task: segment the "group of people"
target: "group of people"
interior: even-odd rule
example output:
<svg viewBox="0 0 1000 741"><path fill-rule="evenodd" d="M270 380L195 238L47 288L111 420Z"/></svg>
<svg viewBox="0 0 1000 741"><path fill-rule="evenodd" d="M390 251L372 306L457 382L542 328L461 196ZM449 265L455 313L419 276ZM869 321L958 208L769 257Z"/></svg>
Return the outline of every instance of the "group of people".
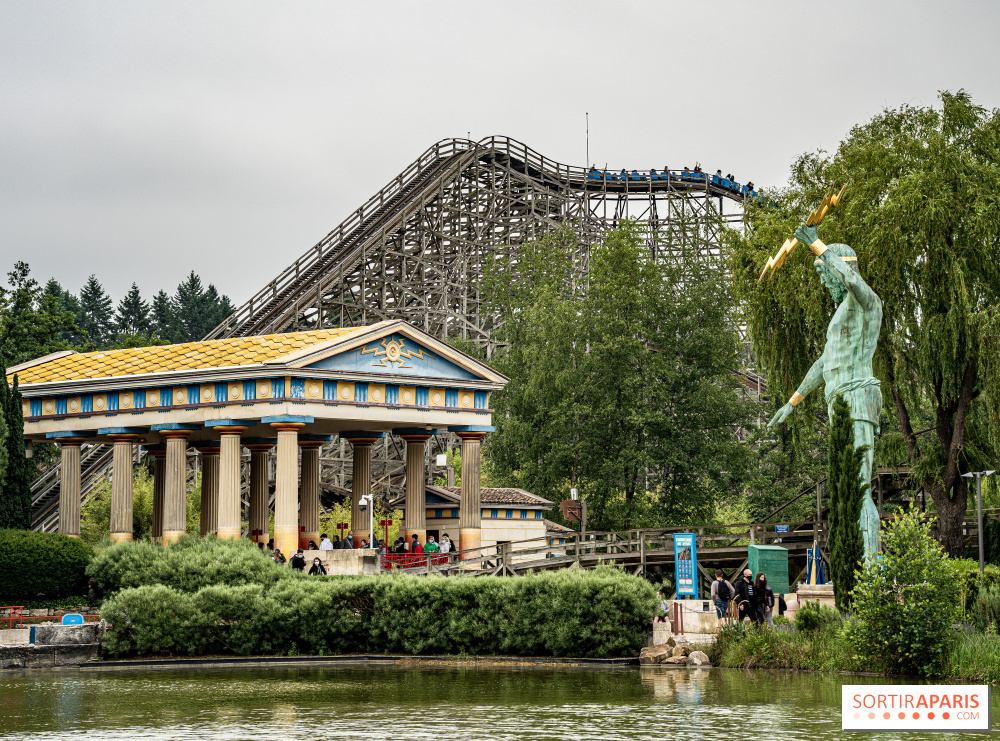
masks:
<svg viewBox="0 0 1000 741"><path fill-rule="evenodd" d="M397 538L392 548L391 552L395 554L413 554L436 553L447 554L457 549L447 533L443 533L440 543L432 536L428 536L426 544L421 544L418 537L415 533L409 543L402 537Z"/></svg>
<svg viewBox="0 0 1000 741"><path fill-rule="evenodd" d="M715 605L720 630L729 611L730 603L735 604L738 619L742 621L747 618L757 625L761 625L766 621L770 628L774 628L773 617L776 604L781 615L785 608L783 596L779 594L776 599L764 573L760 571L755 579L751 570L748 567L734 585L725 579L721 569L717 569L715 573L716 577L711 586L711 599Z"/></svg>

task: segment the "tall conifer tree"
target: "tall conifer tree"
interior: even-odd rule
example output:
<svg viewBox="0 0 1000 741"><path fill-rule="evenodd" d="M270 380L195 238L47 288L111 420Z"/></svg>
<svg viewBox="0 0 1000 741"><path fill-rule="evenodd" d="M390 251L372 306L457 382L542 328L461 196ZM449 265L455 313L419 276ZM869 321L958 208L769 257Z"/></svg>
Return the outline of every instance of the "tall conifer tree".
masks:
<svg viewBox="0 0 1000 741"><path fill-rule="evenodd" d="M113 307L112 302L95 275L91 275L81 290L79 299L80 305L80 312L77 323L81 330L86 332L90 341L99 346L105 345L111 338L114 325Z"/></svg>
<svg viewBox="0 0 1000 741"><path fill-rule="evenodd" d="M0 528L27 529L31 527L31 503L30 488L33 471L25 455L23 435L22 398L18 388L18 380L15 374L13 386L9 386L6 380L6 370L0 365L0 413L4 418L6 433L4 444L6 456L6 468L0 487Z"/></svg>
<svg viewBox="0 0 1000 741"><path fill-rule="evenodd" d="M115 316L115 324L117 331L120 335L127 335L131 336L148 334L151 328L150 319L150 307L142 298L136 283L133 282L129 291L119 302Z"/></svg>

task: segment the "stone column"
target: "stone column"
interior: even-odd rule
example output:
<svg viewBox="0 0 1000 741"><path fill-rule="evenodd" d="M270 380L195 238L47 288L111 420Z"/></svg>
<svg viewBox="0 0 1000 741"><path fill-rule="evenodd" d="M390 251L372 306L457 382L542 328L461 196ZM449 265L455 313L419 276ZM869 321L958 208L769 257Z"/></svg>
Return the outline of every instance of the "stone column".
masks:
<svg viewBox="0 0 1000 741"><path fill-rule="evenodd" d="M133 446L140 434L108 434L108 436L113 442L112 493L110 520L110 539L112 543L131 541L133 537L133 456Z"/></svg>
<svg viewBox="0 0 1000 741"><path fill-rule="evenodd" d="M401 533L409 544L415 534L420 544L426 544L426 485L425 452L426 441L438 431L422 429L404 429L393 431L406 442L405 495L406 500L405 505L404 520L405 530Z"/></svg>
<svg viewBox="0 0 1000 741"><path fill-rule="evenodd" d="M463 426L463 427L448 428L462 439L461 489L460 498L460 539L459 550L473 552L462 555L462 559L475 558L481 553L477 550L481 543L481 440L496 428L481 426Z"/></svg>
<svg viewBox="0 0 1000 741"><path fill-rule="evenodd" d="M214 441L195 445L201 456L201 489L199 534L203 537L216 532L218 528L218 510L220 450L219 446Z"/></svg>
<svg viewBox="0 0 1000 741"><path fill-rule="evenodd" d="M303 423L285 422L271 423L277 431L277 468L276 477L274 535L275 546L289 559L298 547L299 532L298 505L298 449L297 442L298 430L303 427Z"/></svg>
<svg viewBox="0 0 1000 741"><path fill-rule="evenodd" d="M192 430L176 429L159 431L166 439L166 464L163 503L163 544L167 545L180 539L186 532L187 519L186 504L186 461L187 439Z"/></svg>
<svg viewBox="0 0 1000 741"><path fill-rule="evenodd" d="M360 500L363 495L370 493L371 485L371 447L374 442L385 436L383 432L342 432L340 436L352 444L353 448L352 501L351 532L356 547L360 546L362 538L369 538L371 534L371 523L372 507L368 507L363 513L360 508Z"/></svg>
<svg viewBox="0 0 1000 741"><path fill-rule="evenodd" d="M299 547L307 550L310 539L319 546L320 475L320 449L323 444L330 441L333 437L325 436L304 435L299 437L298 443L301 450L301 462L299 520L300 524Z"/></svg>
<svg viewBox="0 0 1000 741"><path fill-rule="evenodd" d="M205 425L220 433L220 451L218 497L216 509L217 515L217 534L220 539L239 539L242 534L241 461L241 434L249 428L248 423L237 420L217 420Z"/></svg>
<svg viewBox="0 0 1000 741"><path fill-rule="evenodd" d="M269 539L269 502L270 496L268 470L268 462L270 450L274 447L276 441L263 439L245 440L245 446L251 451L249 531L251 540L260 543L267 543Z"/></svg>
<svg viewBox="0 0 1000 741"><path fill-rule="evenodd" d="M58 529L59 533L78 538L80 534L81 459L80 445L84 442L84 438L62 438L57 440L61 446L60 486L59 505L59 520Z"/></svg>
<svg viewBox="0 0 1000 741"><path fill-rule="evenodd" d="M153 504L151 536L154 540L162 538L163 530L163 499L165 476L165 460L166 452L165 445L156 445L152 446L145 446L148 455L152 456L154 462L153 467Z"/></svg>

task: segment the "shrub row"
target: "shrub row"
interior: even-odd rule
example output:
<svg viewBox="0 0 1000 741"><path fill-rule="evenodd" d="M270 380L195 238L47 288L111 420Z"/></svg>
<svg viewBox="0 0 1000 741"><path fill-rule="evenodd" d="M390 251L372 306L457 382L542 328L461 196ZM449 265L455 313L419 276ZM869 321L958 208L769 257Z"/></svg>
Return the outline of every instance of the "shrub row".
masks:
<svg viewBox="0 0 1000 741"><path fill-rule="evenodd" d="M87 590L86 567L93 557L93 550L79 539L53 533L0 529L0 596L6 605L12 600L27 598L54 598L83 595Z"/></svg>
<svg viewBox="0 0 1000 741"><path fill-rule="evenodd" d="M115 592L126 588L153 585L162 585L184 592L194 592L203 587L214 585L236 586L246 584L271 586L288 574L287 570L278 568L254 542L239 540L231 541L187 535L177 542L165 547L145 541L121 543L108 548L94 558L87 570L88 576L93 577L98 587L105 592Z"/></svg>
<svg viewBox="0 0 1000 741"><path fill-rule="evenodd" d="M377 653L608 657L636 655L658 606L654 590L646 581L611 568L583 572L568 570L512 578L453 578L401 575L369 577L300 577L272 567L274 571L288 575L271 584L209 585L190 592L160 584L125 588L104 602L101 613L115 628L105 637L105 646L112 656L236 654L240 655Z"/></svg>

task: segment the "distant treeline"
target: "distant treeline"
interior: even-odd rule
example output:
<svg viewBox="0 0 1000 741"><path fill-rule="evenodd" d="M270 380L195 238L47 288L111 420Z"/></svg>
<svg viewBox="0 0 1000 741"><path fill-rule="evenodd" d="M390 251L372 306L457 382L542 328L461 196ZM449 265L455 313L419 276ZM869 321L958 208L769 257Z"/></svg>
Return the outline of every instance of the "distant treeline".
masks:
<svg viewBox="0 0 1000 741"><path fill-rule="evenodd" d="M99 349L150 344L157 342L177 343L200 340L235 309L228 297L220 294L214 285L203 286L201 278L192 271L171 296L161 289L147 302L134 282L130 289L115 305L95 275L90 276L78 294L73 294L52 277L44 286L44 294L55 298L63 311L70 312L75 319L76 329L63 331L59 336L75 347Z"/></svg>

